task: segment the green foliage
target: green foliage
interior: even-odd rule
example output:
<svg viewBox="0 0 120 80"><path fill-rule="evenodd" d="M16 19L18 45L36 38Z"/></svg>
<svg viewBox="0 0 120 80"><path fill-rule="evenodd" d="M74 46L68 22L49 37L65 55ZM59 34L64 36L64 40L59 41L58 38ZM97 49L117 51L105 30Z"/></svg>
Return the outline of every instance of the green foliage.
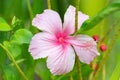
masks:
<svg viewBox="0 0 120 80"><path fill-rule="evenodd" d="M6 59L6 54L4 54L5 52L0 46L0 55L1 53L0 60L0 68L2 64L3 65L5 63Z"/></svg>
<svg viewBox="0 0 120 80"><path fill-rule="evenodd" d="M82 70L81 68L82 76L85 77L89 76L89 74L93 71L91 67L90 66L86 64L82 64Z"/></svg>
<svg viewBox="0 0 120 80"><path fill-rule="evenodd" d="M119 80L120 76L120 62L118 62L115 69L114 70L111 76L110 80Z"/></svg>
<svg viewBox="0 0 120 80"><path fill-rule="evenodd" d="M11 28L6 22L3 18L0 17L0 31L10 31L11 29Z"/></svg>
<svg viewBox="0 0 120 80"><path fill-rule="evenodd" d="M51 0L51 5L52 9L58 12L59 12L57 1L58 0Z"/></svg>
<svg viewBox="0 0 120 80"><path fill-rule="evenodd" d="M4 78L2 79L7 80L16 80L20 79L19 75L13 67L9 65L3 65L2 67L4 71Z"/></svg>
<svg viewBox="0 0 120 80"><path fill-rule="evenodd" d="M23 66L24 65L24 69L26 73L27 78L29 78L29 80L33 80L34 71L33 66L34 68L34 62L32 58L28 52L28 44L26 47L25 43L26 44L27 44L29 43L32 37L32 33L29 31L25 29L20 29L15 32L10 40L11 41L4 41L4 43L3 43L6 48L8 49L12 56L16 59L16 63L19 63ZM14 80L18 80L20 75L21 74L15 74L17 70L14 68L12 67L15 67L14 64L10 63L9 64L8 66L5 65L1 67L5 69L3 69L4 74L4 78L5 80L9 80L13 79ZM3 64L5 61L6 55L4 59L4 54L3 56L0 60L2 66L2 62ZM22 62L24 61L24 64L22 64L20 63ZM22 46L22 45L24 44L24 46L23 47L19 47ZM23 58L23 60L20 59Z"/></svg>
<svg viewBox="0 0 120 80"><path fill-rule="evenodd" d="M63 19L64 15L66 10L67 10L68 5L69 5L66 0L58 0L57 3L58 3L58 7L60 15L63 21Z"/></svg>
<svg viewBox="0 0 120 80"><path fill-rule="evenodd" d="M12 20L12 27L15 32L17 29L24 28L24 24L23 24L22 20L19 19L14 16Z"/></svg>
<svg viewBox="0 0 120 80"><path fill-rule="evenodd" d="M120 10L120 3L115 3L113 4L112 4L106 7L95 16L91 18L84 22L82 26L81 25L81 29L76 33L80 33L81 30L81 32L84 31L91 29L96 25L104 18L111 14L112 13Z"/></svg>
<svg viewBox="0 0 120 80"><path fill-rule="evenodd" d="M16 58L21 54L21 50L20 46L13 43L7 42L9 41L4 41L4 43L3 43L6 48L10 51L14 58Z"/></svg>
<svg viewBox="0 0 120 80"><path fill-rule="evenodd" d="M34 0L33 3L33 13L34 17L36 14L41 14L39 13L43 12L44 5L44 1L42 0Z"/></svg>
<svg viewBox="0 0 120 80"><path fill-rule="evenodd" d="M28 44L23 44L21 47L22 51L22 55L21 53L23 59L25 59L24 62L25 63L21 63L22 65L23 67L24 65L23 69L25 73L25 74L29 80L34 80L34 75L35 65L36 67L35 62L32 57L28 51Z"/></svg>
<svg viewBox="0 0 120 80"><path fill-rule="evenodd" d="M50 73L46 65L46 60L44 59L40 59L42 60L38 60L37 62L35 71L38 76L41 76L39 77L43 80L49 80L50 78Z"/></svg>
<svg viewBox="0 0 120 80"><path fill-rule="evenodd" d="M30 41L32 37L33 36L31 32L25 29L20 29L16 31L11 39L11 42L15 43L20 45L21 44L25 44L23 43L27 44L31 42Z"/></svg>

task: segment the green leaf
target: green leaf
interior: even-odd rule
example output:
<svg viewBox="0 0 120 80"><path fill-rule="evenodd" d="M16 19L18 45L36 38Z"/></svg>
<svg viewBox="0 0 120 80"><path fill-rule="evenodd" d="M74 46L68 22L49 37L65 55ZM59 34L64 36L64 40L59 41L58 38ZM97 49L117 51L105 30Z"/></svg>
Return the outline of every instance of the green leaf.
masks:
<svg viewBox="0 0 120 80"><path fill-rule="evenodd" d="M58 7L58 9L61 17L63 21L65 12L66 11L69 4L66 0L57 0L58 5L57 3Z"/></svg>
<svg viewBox="0 0 120 80"><path fill-rule="evenodd" d="M110 80L119 80L120 76L120 62L118 62L116 67L113 72L111 77Z"/></svg>
<svg viewBox="0 0 120 80"><path fill-rule="evenodd" d="M93 71L91 67L90 66L86 64L82 64L82 70L81 68L82 76L85 77L89 76L89 74Z"/></svg>
<svg viewBox="0 0 120 80"><path fill-rule="evenodd" d="M113 3L115 4L110 4L110 5L106 7L95 16L85 21L81 27L80 31L79 29L77 33L78 35L80 32L88 30L94 27L96 26L94 25L96 25L100 22L106 17L114 12L119 11L120 11L120 3Z"/></svg>
<svg viewBox="0 0 120 80"><path fill-rule="evenodd" d="M21 45L22 44L29 44L31 39L33 35L32 34L29 30L24 29L20 29L16 31L11 39L11 42Z"/></svg>
<svg viewBox="0 0 120 80"><path fill-rule="evenodd" d="M25 61L25 59L20 59L15 61L17 62L15 63L19 64ZM12 63L9 65L14 66L14 63L10 62Z"/></svg>
<svg viewBox="0 0 120 80"><path fill-rule="evenodd" d="M6 56L7 57L4 50L2 50L4 49L0 47L0 56L1 54L0 59L0 66L4 64L6 60Z"/></svg>
<svg viewBox="0 0 120 80"><path fill-rule="evenodd" d="M6 48L10 51L14 58L16 58L21 54L21 50L20 46L13 43L7 42L9 41L4 41L4 43L3 43Z"/></svg>
<svg viewBox="0 0 120 80"><path fill-rule="evenodd" d="M18 30L16 29L24 28L24 24L23 24L22 20L21 20L14 16L12 20L12 26L13 30Z"/></svg>
<svg viewBox="0 0 120 80"><path fill-rule="evenodd" d="M57 0L51 0L51 4L52 10L54 10L58 12L59 12L58 7Z"/></svg>
<svg viewBox="0 0 120 80"><path fill-rule="evenodd" d="M24 70L25 74L29 80L35 80L33 79L34 77L34 67L36 66L34 62L35 62L33 59L33 58L29 52L28 51L29 44L23 44L22 46L21 44L22 52L22 58L25 59L23 66L24 66Z"/></svg>
<svg viewBox="0 0 120 80"><path fill-rule="evenodd" d="M10 31L11 29L11 28L6 22L3 18L0 17L0 31Z"/></svg>
<svg viewBox="0 0 120 80"><path fill-rule="evenodd" d="M45 59L41 59L37 61L35 72L41 79L42 80L50 80L50 73L46 65L46 60Z"/></svg>
<svg viewBox="0 0 120 80"><path fill-rule="evenodd" d="M10 79L14 80L15 78L15 74L14 76L12 70L8 69L10 68L4 68L5 80L12 80Z"/></svg>
<svg viewBox="0 0 120 80"><path fill-rule="evenodd" d="M68 0L69 5L71 5L75 6L76 4L74 0Z"/></svg>
<svg viewBox="0 0 120 80"><path fill-rule="evenodd" d="M9 65L2 65L2 67L4 74L4 80L19 80L16 78L20 78L17 76L19 76L17 72L16 74L15 68L14 68Z"/></svg>
<svg viewBox="0 0 120 80"><path fill-rule="evenodd" d="M39 14L43 12L44 8L44 3L43 5L44 1L42 0L34 0L33 3L33 10L32 8L34 16L37 14Z"/></svg>

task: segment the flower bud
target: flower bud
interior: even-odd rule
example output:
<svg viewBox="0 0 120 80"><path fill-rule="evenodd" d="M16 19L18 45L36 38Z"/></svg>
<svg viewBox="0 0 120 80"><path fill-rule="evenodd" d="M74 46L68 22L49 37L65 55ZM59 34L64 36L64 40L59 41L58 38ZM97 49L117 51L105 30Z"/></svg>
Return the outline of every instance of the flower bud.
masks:
<svg viewBox="0 0 120 80"><path fill-rule="evenodd" d="M97 70L98 70L98 66L99 67L97 63L95 64L94 65L93 70L94 68L93 75L95 75Z"/></svg>
<svg viewBox="0 0 120 80"><path fill-rule="evenodd" d="M98 66L97 62L94 66L94 70L97 71L98 67Z"/></svg>
<svg viewBox="0 0 120 80"><path fill-rule="evenodd" d="M99 41L99 36L97 35L93 35L93 39L97 42Z"/></svg>
<svg viewBox="0 0 120 80"><path fill-rule="evenodd" d="M103 42L100 46L100 50L103 52L107 50L107 47Z"/></svg>

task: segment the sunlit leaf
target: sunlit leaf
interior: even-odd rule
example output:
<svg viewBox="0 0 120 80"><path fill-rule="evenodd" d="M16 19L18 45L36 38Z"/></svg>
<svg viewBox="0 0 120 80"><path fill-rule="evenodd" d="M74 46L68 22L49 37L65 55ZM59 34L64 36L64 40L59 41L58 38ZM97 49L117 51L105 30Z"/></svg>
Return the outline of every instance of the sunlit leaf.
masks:
<svg viewBox="0 0 120 80"><path fill-rule="evenodd" d="M120 3L115 3L113 4L112 4L106 7L95 16L91 18L84 22L81 28L77 33L79 34L81 31L85 31L91 29L92 28L100 22L106 17L114 12L119 11L120 9Z"/></svg>
<svg viewBox="0 0 120 80"><path fill-rule="evenodd" d="M22 44L26 43L26 44L30 43L30 41L33 35L32 34L29 30L24 29L20 29L16 31L13 36L11 40L11 42L13 42L17 44Z"/></svg>
<svg viewBox="0 0 120 80"><path fill-rule="evenodd" d="M0 17L0 31L10 31L11 29L11 28L6 22L3 18Z"/></svg>

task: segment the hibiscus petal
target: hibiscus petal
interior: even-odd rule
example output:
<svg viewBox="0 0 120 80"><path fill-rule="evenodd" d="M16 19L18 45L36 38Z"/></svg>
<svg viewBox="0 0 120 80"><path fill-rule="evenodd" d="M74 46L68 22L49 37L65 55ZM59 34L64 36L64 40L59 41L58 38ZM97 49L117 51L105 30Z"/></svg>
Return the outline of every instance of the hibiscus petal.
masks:
<svg viewBox="0 0 120 80"><path fill-rule="evenodd" d="M77 38L76 39L74 38L69 41L71 43L75 50L78 56L81 61L81 62L85 63L90 64L91 60L92 62L94 58L98 55L99 55L99 52L97 50L97 45L95 41L90 37L86 35L79 35L75 37Z"/></svg>
<svg viewBox="0 0 120 80"><path fill-rule="evenodd" d="M70 5L66 12L64 18L64 25L63 23L64 28L64 32L67 34L73 34L74 33L75 23L75 7L71 6ZM79 11L78 14L78 28L79 30L83 22L89 18L89 16L84 14L83 13Z"/></svg>
<svg viewBox="0 0 120 80"><path fill-rule="evenodd" d="M41 32L41 33L36 34L32 39L30 43L29 50L29 52L31 52L32 57L35 59L47 57L47 56L52 54L54 51L55 50L59 49L59 45L58 47L55 43L56 38L55 37L55 36L45 32Z"/></svg>
<svg viewBox="0 0 120 80"><path fill-rule="evenodd" d="M57 34L56 33L61 31L62 29L62 23L60 17L58 13L52 10L46 10L41 14L37 14L35 18L33 19L32 24L34 26L43 31L47 31L46 32Z"/></svg>
<svg viewBox="0 0 120 80"><path fill-rule="evenodd" d="M70 45L66 46L67 47L63 49L62 45L60 45L61 48L55 51L54 52L52 55L48 56L47 63L48 68L50 69L51 73L55 75L59 75L64 74L69 72L73 69L75 58L75 54L73 49Z"/></svg>

